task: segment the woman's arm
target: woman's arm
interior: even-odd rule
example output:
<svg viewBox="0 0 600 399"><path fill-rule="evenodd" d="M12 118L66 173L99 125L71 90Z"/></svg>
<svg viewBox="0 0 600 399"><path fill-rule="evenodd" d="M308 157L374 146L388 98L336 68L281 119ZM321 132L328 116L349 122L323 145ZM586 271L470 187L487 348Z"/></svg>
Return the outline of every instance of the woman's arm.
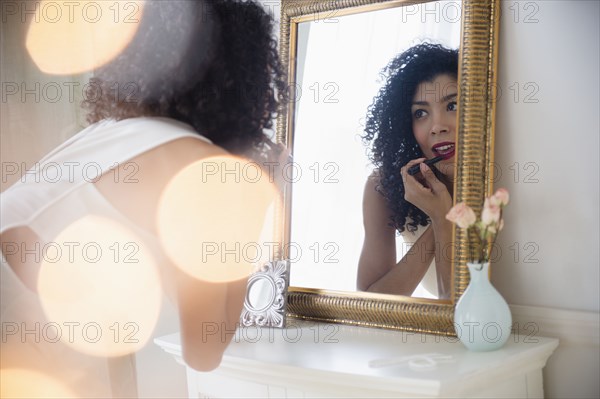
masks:
<svg viewBox="0 0 600 399"><path fill-rule="evenodd" d="M364 192L363 207L363 220L365 232L365 237L359 263L357 281L358 290L410 296L422 279L430 265L433 258L433 252L425 250L433 247L433 230L428 228L403 258L396 264L395 228L389 226L391 214L385 199L381 194L375 191L378 179L374 174L367 181Z"/></svg>
<svg viewBox="0 0 600 399"><path fill-rule="evenodd" d="M188 365L198 371L210 371L219 366L224 352L234 336L243 306L246 291L247 279L243 279L227 283L206 282L192 277L179 270L175 270L177 277L177 298L180 320L181 338L183 346L183 357Z"/></svg>
<svg viewBox="0 0 600 399"><path fill-rule="evenodd" d="M184 359L188 365L199 371L210 371L220 364L223 353L235 334L242 309L246 292L247 276L251 270L251 260L245 254L244 250L248 245L263 246L261 235L264 219L269 206L278 194L265 173L258 181L249 181L230 171L242 171L248 161L227 156L212 159L208 165L220 168L218 174L207 174L204 167L198 169L199 175L191 179L192 182L203 182L200 192L194 193L192 208L189 213L192 220L180 222L181 230L191 232L190 237L176 231L177 242L189 242L190 258L196 260L191 269L194 276L177 269L177 289ZM185 205L188 200L175 203Z"/></svg>
<svg viewBox="0 0 600 399"><path fill-rule="evenodd" d="M413 177L406 174L406 169L421 160L410 161L402 171L407 189L407 201L411 199L429 210L434 217L431 217L432 223L400 261L396 263L395 229L389 225L391 214L384 197L375 191L379 176L374 174L369 178L365 187L363 205L363 216L365 232L365 238L359 264L357 286L359 290L402 295L411 295L422 279L435 256L439 298L449 298L451 288L451 261L448 256L452 253L450 246L452 230L450 223L445 220L444 216L451 205L452 200L443 183L439 182L431 171L423 173L425 180L420 182ZM436 192L427 186L435 187Z"/></svg>
<svg viewBox="0 0 600 399"><path fill-rule="evenodd" d="M143 154L132 160L137 166L137 184L115 184L111 176L101 178L96 185L106 198L138 225L160 236L157 217L148 217L159 214L160 198L164 197L166 188L184 169L198 162L208 162L205 168L194 168L196 176L189 176L190 189L182 191L176 198L181 199L169 205L190 216L178 222L179 228L171 233L176 236L181 234L182 250L191 251L191 258L196 259L207 247L203 243L213 245L209 248L218 248L217 253L207 252L193 265L192 272L199 272L194 275L171 262L162 265L165 286L174 288L173 296L178 305L183 352L183 357L188 365L199 371L208 371L217 367L226 348L233 338L243 306L247 280L235 270L244 267L245 257L237 251L248 242L259 243L263 218L272 199L268 194L275 190L264 192L265 186L270 186L267 173L261 181L243 182L233 171L242 171L245 164L241 163L235 168L231 156L220 148L193 138L185 138L170 142ZM212 273L220 275L227 274L227 270L231 270L231 278L210 281L198 276ZM190 225L195 227L193 236L184 235Z"/></svg>
<svg viewBox="0 0 600 399"><path fill-rule="evenodd" d="M400 171L405 189L405 200L415 205L429 216L433 233L433 250L430 251L435 255L438 290L438 296L441 300L450 297L452 285L451 267L452 241L452 224L445 217L452 206L452 198L447 186L437 178L431 169L423 162L424 158L409 161ZM408 169L415 164L420 164L420 175L413 176L408 174ZM425 250L429 251L425 243ZM417 250L422 251L423 247Z"/></svg>

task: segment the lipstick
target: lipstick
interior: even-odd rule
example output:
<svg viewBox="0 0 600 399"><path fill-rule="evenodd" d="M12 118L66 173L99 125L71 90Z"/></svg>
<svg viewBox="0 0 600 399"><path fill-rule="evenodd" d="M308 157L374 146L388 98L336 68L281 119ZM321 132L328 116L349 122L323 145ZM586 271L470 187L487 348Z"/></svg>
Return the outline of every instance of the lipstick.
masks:
<svg viewBox="0 0 600 399"><path fill-rule="evenodd" d="M440 155L430 159L426 160L422 163L424 163L429 166L430 166L446 158L445 157L445 156ZM417 174L420 170L420 163L409 168L408 173L409 175L413 175Z"/></svg>

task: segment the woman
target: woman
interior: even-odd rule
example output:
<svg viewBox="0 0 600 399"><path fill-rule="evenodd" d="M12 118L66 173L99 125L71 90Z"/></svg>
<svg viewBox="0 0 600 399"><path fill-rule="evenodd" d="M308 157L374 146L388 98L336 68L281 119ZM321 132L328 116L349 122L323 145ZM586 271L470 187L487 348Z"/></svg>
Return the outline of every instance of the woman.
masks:
<svg viewBox="0 0 600 399"><path fill-rule="evenodd" d="M387 80L369 110L364 137L365 141L371 143L370 157L376 168L365 184L363 204L365 238L359 262L357 285L359 290L410 296L430 269L437 281L437 297L448 298L451 290L451 224L444 219L452 204L454 165L454 144L456 132L456 123L458 52L433 44L420 44L409 49L391 61L385 70ZM407 243L415 243L397 263L395 235L396 229ZM442 155L444 159L429 168L423 161ZM418 174L410 175L407 170L417 164Z"/></svg>
<svg viewBox="0 0 600 399"><path fill-rule="evenodd" d="M146 2L139 29L131 44L110 64L96 71L85 104L91 125L46 156L35 169L1 195L2 224L0 229L2 246L2 368L32 369L63 383L80 397L135 396L135 371L127 353L104 353L92 346L84 350L64 340L66 319L58 323L48 315L55 310L41 299L42 277L54 272L48 253L25 255L21 249L61 249L60 234L83 220L109 220L122 226L135 241L105 248L97 242L88 243L110 259L134 254L131 265L140 263L140 251L126 252L122 250L146 248L160 270L161 284L177 303L184 358L193 369L210 370L218 366L238 322L246 289L245 273L225 268L238 266L233 254L207 254L204 244L235 243L258 236L271 196L260 191L262 182L239 182L239 170L247 165L243 159L232 155L252 157L258 162L273 158L274 151L263 130L270 128L285 88L270 16L255 1L223 0L209 2L191 1ZM64 303L63 310L69 310L90 291L104 291L107 303L124 278L118 269L111 278L115 286L100 287L88 279L89 286L76 287L77 264L72 262L72 275L66 274L64 292L55 293L49 303ZM93 319L84 321L95 328L96 335L84 335L81 347L107 334L116 341L139 342L140 334L150 339L152 326L114 324L102 324ZM131 287L132 296L101 315L109 319L135 300L150 301L150 287ZM192 175L182 191L169 196L176 177L199 163L213 167ZM206 184L218 166L233 167L235 172L219 176L237 184ZM5 339L4 326L33 328L49 334L41 338L10 330ZM177 257L184 253L192 254L186 263L200 267L204 277L196 275ZM59 180L48 181L42 172L58 165ZM165 233L162 228L173 220L175 228ZM80 249L83 237L69 247ZM211 219L197 220L192 216L203 215ZM176 202L165 205L167 196ZM108 231L117 238L120 230ZM197 230L184 230L194 223ZM81 325L68 320L72 328ZM194 203L184 201L189 194ZM213 271L214 279L204 278Z"/></svg>

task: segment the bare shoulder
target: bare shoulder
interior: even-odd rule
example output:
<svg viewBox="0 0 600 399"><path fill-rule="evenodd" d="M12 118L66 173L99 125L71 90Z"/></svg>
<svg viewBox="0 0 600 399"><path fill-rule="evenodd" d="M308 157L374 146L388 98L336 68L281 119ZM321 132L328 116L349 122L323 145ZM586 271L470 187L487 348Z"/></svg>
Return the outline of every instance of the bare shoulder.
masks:
<svg viewBox="0 0 600 399"><path fill-rule="evenodd" d="M184 168L193 163L213 157L223 157L231 155L227 151L218 146L201 139L197 139L193 137L184 137L166 143L155 148L136 157L132 161L138 164L140 173L149 177L145 181L152 184L160 184L161 181L167 181Z"/></svg>
<svg viewBox="0 0 600 399"><path fill-rule="evenodd" d="M392 215L391 211L388 205L388 201L378 189L380 182L380 176L378 171L374 171L367 179L365 186L363 197L363 219L366 228L381 229L387 230L390 219Z"/></svg>
<svg viewBox="0 0 600 399"><path fill-rule="evenodd" d="M190 137L185 137L167 143L159 147L163 154L172 156L172 160L176 162L195 160L200 160L204 158L216 156L226 156L230 154L227 151L216 145L203 140Z"/></svg>
<svg viewBox="0 0 600 399"><path fill-rule="evenodd" d="M158 146L137 156L120 166L118 176L127 176L137 184L124 184L124 179L115 182L111 174L104 175L95 184L99 191L118 209L123 213L127 215L140 226L150 231L154 231L155 225L153 218L149 218L148 215L156 215L158 202L166 186L171 182L173 178L190 165L211 157L228 156L228 152L215 145L193 137L184 137Z"/></svg>
<svg viewBox="0 0 600 399"><path fill-rule="evenodd" d="M378 202L381 204L385 204L385 199L383 195L377 190L380 185L380 180L381 178L378 170L376 169L369 175L366 181L365 186L363 198L363 202L366 203Z"/></svg>
<svg viewBox="0 0 600 399"><path fill-rule="evenodd" d="M369 182L379 184L381 177L379 170L380 169L374 169L372 173L368 176L367 182Z"/></svg>

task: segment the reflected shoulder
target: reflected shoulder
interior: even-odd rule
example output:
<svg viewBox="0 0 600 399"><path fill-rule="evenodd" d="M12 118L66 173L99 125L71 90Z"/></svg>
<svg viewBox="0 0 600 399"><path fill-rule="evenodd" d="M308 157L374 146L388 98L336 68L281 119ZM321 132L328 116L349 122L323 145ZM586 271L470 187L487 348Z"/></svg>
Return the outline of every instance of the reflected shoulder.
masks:
<svg viewBox="0 0 600 399"><path fill-rule="evenodd" d="M378 170L374 170L368 177L365 184L364 196L365 202L368 198L374 201L378 199L384 200L384 196L379 192L378 193L377 188L380 184L380 175Z"/></svg>

